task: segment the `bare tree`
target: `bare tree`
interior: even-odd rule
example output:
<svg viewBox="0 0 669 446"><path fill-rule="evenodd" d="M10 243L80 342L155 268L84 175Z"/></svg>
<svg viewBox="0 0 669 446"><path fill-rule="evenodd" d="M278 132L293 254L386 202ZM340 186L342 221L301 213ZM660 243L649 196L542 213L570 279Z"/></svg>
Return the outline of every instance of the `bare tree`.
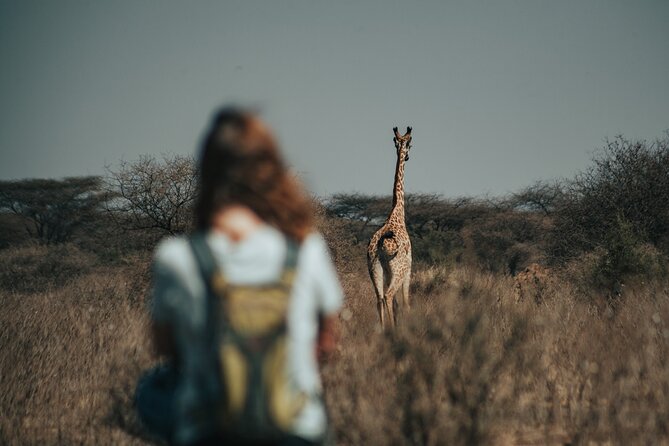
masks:
<svg viewBox="0 0 669 446"><path fill-rule="evenodd" d="M49 179L33 179L6 181L0 181L0 211L10 212L16 214L24 219L26 231L43 243L47 244L65 241L71 237L74 230L91 221L97 211L108 196L102 189L102 181L100 177L90 176L88 177L72 177L61 180Z"/></svg>
<svg viewBox="0 0 669 446"><path fill-rule="evenodd" d="M154 229L171 234L185 233L191 226L192 218L192 207L197 194L197 178L195 164L192 157L179 155L164 155L159 159L153 156L146 155L133 162L122 161L116 169L108 168L108 189L115 195L115 199L111 201L108 210L121 226L131 229Z"/></svg>

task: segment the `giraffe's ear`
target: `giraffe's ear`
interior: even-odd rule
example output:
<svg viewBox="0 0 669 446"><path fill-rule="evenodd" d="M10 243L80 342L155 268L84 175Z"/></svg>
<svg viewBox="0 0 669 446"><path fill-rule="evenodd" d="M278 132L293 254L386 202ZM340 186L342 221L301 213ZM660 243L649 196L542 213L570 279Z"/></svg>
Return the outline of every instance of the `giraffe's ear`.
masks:
<svg viewBox="0 0 669 446"><path fill-rule="evenodd" d="M412 130L412 127L407 127L407 130L406 135L410 135Z"/></svg>
<svg viewBox="0 0 669 446"><path fill-rule="evenodd" d="M398 132L398 128L396 127L394 127L393 130L394 133L396 138L399 138L400 136Z"/></svg>

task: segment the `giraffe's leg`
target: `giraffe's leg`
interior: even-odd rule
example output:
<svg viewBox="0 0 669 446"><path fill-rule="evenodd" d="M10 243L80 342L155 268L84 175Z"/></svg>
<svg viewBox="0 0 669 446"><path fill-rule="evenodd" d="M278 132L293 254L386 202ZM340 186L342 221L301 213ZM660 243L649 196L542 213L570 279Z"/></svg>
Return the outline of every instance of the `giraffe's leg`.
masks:
<svg viewBox="0 0 669 446"><path fill-rule="evenodd" d="M386 307L388 311L388 315L390 320L393 325L397 325L397 314L395 310L397 309L397 303L395 297L400 288L402 283L398 277L394 275L391 280L385 294L385 301Z"/></svg>
<svg viewBox="0 0 669 446"><path fill-rule="evenodd" d="M385 328L385 320L384 316L385 312L385 300L386 299L382 298L377 300L377 310L379 314L380 322L382 328Z"/></svg>
<svg viewBox="0 0 669 446"><path fill-rule="evenodd" d="M369 271L375 293L377 300L377 308L379 315L381 325L383 328L385 324L384 315L385 300L383 291L384 277L382 266L378 258L369 261Z"/></svg>
<svg viewBox="0 0 669 446"><path fill-rule="evenodd" d="M402 285L403 303L406 310L410 310L410 301L409 296L410 288L411 276L410 272L408 273L407 273L405 277Z"/></svg>

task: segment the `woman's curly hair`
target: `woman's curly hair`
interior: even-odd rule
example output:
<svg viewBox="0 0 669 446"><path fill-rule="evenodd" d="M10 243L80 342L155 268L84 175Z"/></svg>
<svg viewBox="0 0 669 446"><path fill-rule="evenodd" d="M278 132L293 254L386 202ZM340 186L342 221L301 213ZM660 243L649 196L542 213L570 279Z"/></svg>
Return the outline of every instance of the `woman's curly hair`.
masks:
<svg viewBox="0 0 669 446"><path fill-rule="evenodd" d="M225 107L218 111L202 143L199 159L199 193L195 208L196 228L205 229L210 227L214 213L228 205L235 204L248 206L263 220L289 237L301 242L313 227L313 212L311 203L295 177L286 168L275 139L269 129L254 113L235 107Z"/></svg>

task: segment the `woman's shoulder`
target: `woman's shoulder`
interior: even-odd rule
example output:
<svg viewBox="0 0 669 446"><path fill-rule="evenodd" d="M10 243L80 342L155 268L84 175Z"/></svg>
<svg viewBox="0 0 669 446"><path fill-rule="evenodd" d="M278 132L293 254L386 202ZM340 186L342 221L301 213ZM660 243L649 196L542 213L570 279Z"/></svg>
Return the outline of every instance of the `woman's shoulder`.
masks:
<svg viewBox="0 0 669 446"><path fill-rule="evenodd" d="M322 234L318 233L312 233L304 240L299 262L300 264L300 271L304 273L305 280L309 280L314 287L319 305L319 311L325 314L332 314L340 309L343 299L343 293L337 275L335 267L330 255L327 243Z"/></svg>
<svg viewBox="0 0 669 446"><path fill-rule="evenodd" d="M189 238L186 236L172 236L164 239L160 241L155 250L153 260L155 266L165 268L176 271L190 270L193 265L193 258L191 252Z"/></svg>
<svg viewBox="0 0 669 446"><path fill-rule="evenodd" d="M161 240L154 251L153 262L156 267L177 271L191 271L194 267L194 258L191 251L189 237L187 236L173 236ZM299 253L299 264L310 269L330 260L329 250L326 242L323 236L320 232L312 232L305 237L300 246ZM211 242L215 251L219 251L221 247L219 245L220 240L212 238ZM276 240L265 237L262 242L267 243ZM268 233L270 236L275 234Z"/></svg>
<svg viewBox="0 0 669 446"><path fill-rule="evenodd" d="M318 253L322 254L323 252L327 253L328 251L327 244L322 234L314 231L308 234L302 242L301 247L301 251L307 254L311 254Z"/></svg>
<svg viewBox="0 0 669 446"><path fill-rule="evenodd" d="M317 270L331 262L329 250L326 242L322 234L318 232L313 232L306 236L301 245L299 257L299 263L301 268L305 268L311 270Z"/></svg>

